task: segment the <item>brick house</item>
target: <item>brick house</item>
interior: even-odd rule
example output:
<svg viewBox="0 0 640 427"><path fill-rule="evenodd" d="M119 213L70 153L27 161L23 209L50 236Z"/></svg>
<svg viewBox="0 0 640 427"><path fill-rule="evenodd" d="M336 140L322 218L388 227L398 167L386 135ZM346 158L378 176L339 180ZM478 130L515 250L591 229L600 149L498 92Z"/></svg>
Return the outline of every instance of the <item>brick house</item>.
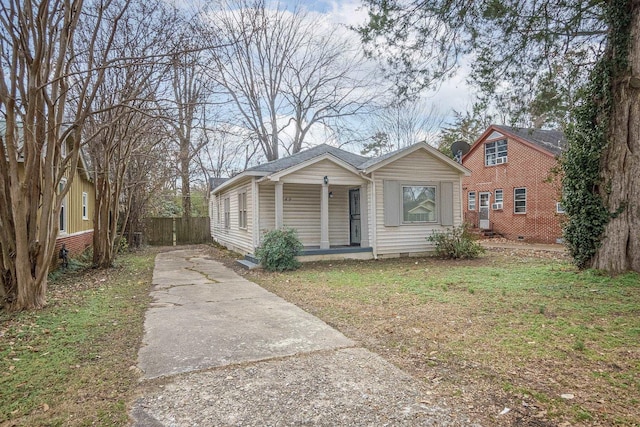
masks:
<svg viewBox="0 0 640 427"><path fill-rule="evenodd" d="M462 160L464 166L471 170L471 175L463 178L464 206L464 220L474 227L484 231L490 231L508 239L544 243L555 243L560 241L562 235L561 224L564 216L560 200L559 177L552 172L558 166L557 159L566 143L563 135L560 131L517 128L497 125L491 125L473 145Z"/></svg>

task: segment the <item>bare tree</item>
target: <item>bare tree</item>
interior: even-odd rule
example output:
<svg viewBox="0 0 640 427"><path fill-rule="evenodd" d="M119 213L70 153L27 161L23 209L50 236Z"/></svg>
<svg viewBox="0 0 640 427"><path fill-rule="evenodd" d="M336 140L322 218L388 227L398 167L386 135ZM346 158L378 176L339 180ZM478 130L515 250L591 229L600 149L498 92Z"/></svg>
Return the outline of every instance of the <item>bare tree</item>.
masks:
<svg viewBox="0 0 640 427"><path fill-rule="evenodd" d="M171 93L166 112L167 122L178 147L178 173L181 184L182 210L184 218L190 218L192 214L191 199L191 165L206 142L203 136L205 125L207 103L212 93L211 87L205 79L202 70L205 59L202 52L202 47L198 46L198 39L193 37L196 33L191 25L183 23L175 39L168 71L171 77L170 88Z"/></svg>
<svg viewBox="0 0 640 427"><path fill-rule="evenodd" d="M84 128L85 139L91 156L96 188L96 200L94 212L93 265L104 268L111 266L117 253L117 243L124 229L121 225L127 222L130 201L123 199L127 181L130 159L139 149L146 150L147 135L155 135L158 128L162 129L156 97L163 70L161 66L167 44L164 30L172 20L163 7L163 2L146 2L133 3L121 18L122 31L110 36L113 41L112 56L129 59L123 66L111 67L104 73L103 81L99 86L92 106L94 111ZM101 37L93 42L98 48L102 48L107 41ZM91 58L86 56L85 61L90 64ZM82 31L91 31L83 26Z"/></svg>
<svg viewBox="0 0 640 427"><path fill-rule="evenodd" d="M238 124L250 130L258 142L267 160L277 159L281 148L292 154L300 150L310 129L316 124L330 125L332 121L356 114L371 104L375 85L360 72L363 58L338 31L327 23L319 23L297 8L290 12L281 8L269 9L262 0L249 1L240 0L232 4L226 4L224 10L216 10L206 16L210 19L202 24L217 48L212 54L208 76L224 87L237 112ZM291 124L294 132L286 131Z"/></svg>
<svg viewBox="0 0 640 427"><path fill-rule="evenodd" d="M58 232L57 218L63 201L74 178L79 158L82 127L91 110L91 103L103 78L106 67L115 63L109 56L112 43L109 37L99 52L92 43L100 33L113 34L118 30L121 16L128 7L126 0L84 4L81 0L24 1L6 0L0 12L0 52L2 64L0 68L0 108L4 121L4 130L0 147L0 243L2 254L0 261L0 278L5 306L13 310L41 308L45 303L47 278ZM92 31L87 34L86 52L92 59L91 64L77 64L77 28L80 22L91 22ZM71 86L78 95L73 105L68 104ZM66 185L57 186L67 177Z"/></svg>
<svg viewBox="0 0 640 427"><path fill-rule="evenodd" d="M363 143L363 154L373 152L378 154L406 147L420 141L424 141L436 147L440 129L444 122L444 116L433 103L429 103L425 100L416 100L400 103L394 103L378 110L372 117L373 122L371 126L373 130L371 141Z"/></svg>

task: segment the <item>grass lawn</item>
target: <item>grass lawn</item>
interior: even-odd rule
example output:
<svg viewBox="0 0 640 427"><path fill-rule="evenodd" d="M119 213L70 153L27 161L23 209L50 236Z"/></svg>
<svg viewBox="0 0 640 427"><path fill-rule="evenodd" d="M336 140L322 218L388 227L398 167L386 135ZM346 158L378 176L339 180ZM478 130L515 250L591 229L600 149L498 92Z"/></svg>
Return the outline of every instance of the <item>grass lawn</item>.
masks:
<svg viewBox="0 0 640 427"><path fill-rule="evenodd" d="M580 272L561 259L540 258L523 250L516 253L489 252L480 259L465 261L447 261L430 258L318 263L306 265L296 272L280 274L259 271L247 273L248 278L316 315L351 338L432 386L438 397L456 405L461 405L483 425L614 425L629 426L640 425L640 278L638 274L627 274L613 278L590 271Z"/></svg>
<svg viewBox="0 0 640 427"><path fill-rule="evenodd" d="M69 270L63 273L55 272L55 278L49 282L48 306L41 311L10 314L0 310L0 426L49 426L128 425L127 404L137 383L138 375L135 369L138 348L142 336L144 313L148 305L152 271L155 252L148 251L120 256L114 269L107 270Z"/></svg>

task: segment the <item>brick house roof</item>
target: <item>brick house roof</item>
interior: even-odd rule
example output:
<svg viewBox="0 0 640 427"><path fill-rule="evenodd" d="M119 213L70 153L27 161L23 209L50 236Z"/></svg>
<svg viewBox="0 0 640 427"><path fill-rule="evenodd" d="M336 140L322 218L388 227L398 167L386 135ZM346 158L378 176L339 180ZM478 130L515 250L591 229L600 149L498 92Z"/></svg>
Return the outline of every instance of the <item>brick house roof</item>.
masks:
<svg viewBox="0 0 640 427"><path fill-rule="evenodd" d="M497 125L493 125L492 127L501 132L523 139L540 147L556 156L558 156L566 147L566 139L564 135L561 131L555 130L529 129Z"/></svg>

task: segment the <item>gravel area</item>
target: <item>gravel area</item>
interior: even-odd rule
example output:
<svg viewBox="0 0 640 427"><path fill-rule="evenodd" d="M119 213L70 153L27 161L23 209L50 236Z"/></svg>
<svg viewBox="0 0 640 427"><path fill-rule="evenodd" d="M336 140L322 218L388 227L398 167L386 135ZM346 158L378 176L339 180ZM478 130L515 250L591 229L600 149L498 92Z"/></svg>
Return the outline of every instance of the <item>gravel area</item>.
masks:
<svg viewBox="0 0 640 427"><path fill-rule="evenodd" d="M133 415L137 420L137 426L279 426L302 425L329 426L475 426L467 416L442 405L425 383L419 382L373 353L361 348L348 348L332 351L318 352L259 362L225 367L146 382L142 388L144 396L137 401Z"/></svg>

